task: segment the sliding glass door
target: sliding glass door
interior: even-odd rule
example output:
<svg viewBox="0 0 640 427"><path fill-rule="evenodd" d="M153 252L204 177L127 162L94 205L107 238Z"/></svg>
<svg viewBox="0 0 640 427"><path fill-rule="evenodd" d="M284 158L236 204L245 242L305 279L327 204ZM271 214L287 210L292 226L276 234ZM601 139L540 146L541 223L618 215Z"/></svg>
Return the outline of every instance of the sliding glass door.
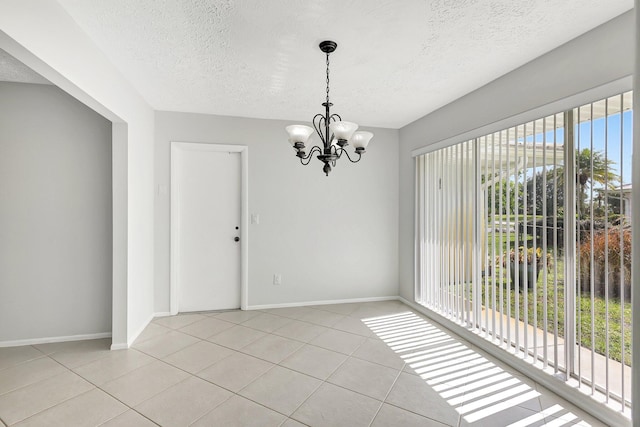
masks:
<svg viewBox="0 0 640 427"><path fill-rule="evenodd" d="M567 381L576 381L610 403L619 403L621 412L628 410L631 366L630 350L631 324L630 299L631 245L630 209L631 203L631 93L624 93L416 157L416 301L461 325L479 332L485 339Z"/></svg>

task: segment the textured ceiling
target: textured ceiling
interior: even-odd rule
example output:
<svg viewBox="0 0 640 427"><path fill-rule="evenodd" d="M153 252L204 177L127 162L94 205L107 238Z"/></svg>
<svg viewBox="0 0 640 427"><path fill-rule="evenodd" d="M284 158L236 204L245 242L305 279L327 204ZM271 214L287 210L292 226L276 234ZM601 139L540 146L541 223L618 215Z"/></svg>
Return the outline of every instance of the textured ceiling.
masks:
<svg viewBox="0 0 640 427"><path fill-rule="evenodd" d="M398 128L448 103L633 7L632 0L236 0L58 0L154 109L300 121L307 122L320 110L325 94L325 58L316 45L325 38L338 41L338 49L331 57L331 99L343 119L367 125Z"/></svg>
<svg viewBox="0 0 640 427"><path fill-rule="evenodd" d="M42 84L50 84L50 82L3 50L0 48L0 81Z"/></svg>

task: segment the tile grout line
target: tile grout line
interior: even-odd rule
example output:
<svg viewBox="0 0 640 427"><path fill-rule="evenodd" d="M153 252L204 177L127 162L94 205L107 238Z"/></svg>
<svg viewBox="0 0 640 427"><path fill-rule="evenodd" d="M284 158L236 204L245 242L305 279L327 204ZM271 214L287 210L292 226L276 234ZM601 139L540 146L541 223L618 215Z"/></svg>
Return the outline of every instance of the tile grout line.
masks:
<svg viewBox="0 0 640 427"><path fill-rule="evenodd" d="M385 397L383 404L385 403L396 408L409 412L417 416L431 420L446 425L446 424L434 419L415 412L409 409L398 406L393 403L386 401L391 391L402 374L402 373L406 373L408 375L415 375L422 378L418 373L413 374L410 372L405 371L406 367L413 369L410 364L405 361L401 353L405 353L413 350L409 350L404 350L401 352L396 352L400 358L404 361L404 365L398 374L392 386ZM461 419L462 415L458 413L458 420L456 424L457 427L460 427ZM382 404L375 415L377 416L382 407ZM375 417L373 418L370 425L375 421ZM382 341L387 344L383 339Z"/></svg>
<svg viewBox="0 0 640 427"><path fill-rule="evenodd" d="M321 347L312 345L308 343L304 343L303 346L297 349L292 353L277 363L262 374L239 390L236 394L241 397L251 401L283 415L287 418L283 422L290 418L299 422L299 421L290 417L325 383L327 383L326 379L323 380L303 372L297 371L297 370L280 365L282 362L299 350L305 345L311 345L315 347L320 348L324 350L328 350ZM274 369L277 366L286 369L290 370L299 374L304 375L317 380L321 382L309 395L309 396L294 409L291 414L287 415L280 412L273 408L270 408L260 403L255 401L250 398L239 394L243 390L265 375L270 371ZM346 356L345 360L338 365L327 378L327 379L341 367L351 356L343 353L335 352ZM274 363L267 360L257 357L253 355L249 355L249 356L258 358L259 360L263 360L272 363ZM355 352L358 348L364 344L364 342L353 351ZM240 351L238 350L241 354L247 354ZM278 336L274 334L270 333L268 334Z"/></svg>
<svg viewBox="0 0 640 427"><path fill-rule="evenodd" d="M91 384L96 388L108 395L131 410L137 413L141 416L159 426L159 424L137 410L132 406L124 402L106 390L100 385L95 384L88 379L75 372L63 365L62 366ZM137 349L131 348L124 351L134 350L144 354L158 362L162 363L173 368L180 370L190 375L196 376L180 368L174 366L154 356ZM150 363L140 366L123 374L111 379L103 384L104 385L137 371L155 362L150 362ZM139 405L153 398L172 387L189 379L189 376L183 380L177 382L144 400L137 405ZM104 424L110 420L108 420L101 424ZM122 413L118 415L119 417Z"/></svg>
<svg viewBox="0 0 640 427"><path fill-rule="evenodd" d="M84 380L92 385L95 389L99 390L112 398L123 405L128 409L112 418L108 420L101 424L102 425L111 420L125 413L129 410L133 411L157 425L159 425L152 420L147 417L139 412L133 407L124 402L101 387L83 376L73 371L69 368L54 359L51 359L58 363L70 372L78 376ZM106 382L105 384L139 369L147 365L144 365ZM68 399L51 407L52 408L71 399ZM83 394L82 392L81 394L73 397L74 398ZM84 393L88 393L90 390ZM42 412L41 410L38 414Z"/></svg>
<svg viewBox="0 0 640 427"><path fill-rule="evenodd" d="M325 325L304 320L301 319L258 310L262 313L280 317L280 318L287 319L291 321L296 321L305 323L311 325L335 330L341 332L347 333L358 336L362 336L366 338L371 338L371 335L366 336L356 333L335 328L334 325L343 320L348 318L356 320L356 318L349 315L344 315L337 313L316 309L309 307L309 308L317 311L339 315L344 317L330 325ZM231 323L235 326L241 326L265 333L270 334L286 326L287 324L281 326L271 331L267 331L246 325L244 324L250 321L258 315L238 323L224 320L222 319L216 319L224 322ZM205 319L200 319L176 329L170 328L171 330L193 336L185 332L181 331L181 329L187 327ZM207 337L206 340L225 331L224 330ZM214 318L217 316L208 316L208 318ZM165 326L161 324L159 325L165 327ZM286 337L284 338L293 339ZM279 336L278 334L273 334ZM199 337L195 337L200 339Z"/></svg>
<svg viewBox="0 0 640 427"><path fill-rule="evenodd" d="M238 394L231 392L231 396L228 397L218 404L216 405L208 411L207 411L203 414L188 424L190 426L196 423L201 419L206 416L225 403L230 400L233 396Z"/></svg>
<svg viewBox="0 0 640 427"><path fill-rule="evenodd" d="M28 347L32 348L40 353L40 355L39 356L23 360L17 363L7 366L4 368L0 369L0 373L3 371L16 367L35 360L45 357L49 356L43 353L43 352L32 345L24 346L24 347ZM14 348L18 348L21 346L16 346L18 347L4 347L0 348L1 349Z"/></svg>
<svg viewBox="0 0 640 427"><path fill-rule="evenodd" d="M248 400L259 405L264 407L270 410L278 413L286 417L285 421L290 417L277 411L251 399L241 395L238 393L273 369L274 367L279 365L264 359L251 355L241 352L238 348L238 350L215 343L211 342L211 343L228 349L235 352L250 356L263 361L273 364L268 370L261 374L249 383L236 392L206 379L198 376L197 373L192 373L172 364L156 357L141 350L138 350L162 363L166 364L172 367L182 371L189 375L190 377L194 377L227 391L231 393L229 397L196 419L197 420L192 421L190 425L196 423L196 422L210 413L233 397L234 395ZM165 389L143 401L139 405L155 397L161 393L176 385L182 383L190 378L185 378L185 379ZM203 371L224 360L235 355L231 354L223 358L218 361L211 364L199 371L198 373ZM197 344L196 342L173 353L168 354L167 357L180 351ZM198 337L194 337L200 340L197 342L210 342ZM258 340L255 340L240 348L243 348ZM139 413L135 408L130 408L133 410ZM142 367L134 369L134 371L141 368Z"/></svg>
<svg viewBox="0 0 640 427"><path fill-rule="evenodd" d="M12 389L8 389L8 390L4 392L0 392L0 396L3 396L29 386L39 383L48 379L56 376L60 374L55 374L40 379L33 382L29 383L23 385ZM46 356L35 358L37 359L32 359L12 366L11 368L18 366L41 359L46 358L47 358L52 359L48 357L48 356L44 355ZM55 362L59 364L59 362L58 362L53 359L52 360ZM63 366L65 369L67 368Z"/></svg>
<svg viewBox="0 0 640 427"><path fill-rule="evenodd" d="M198 379L230 392L230 396L190 423L195 423L203 417L209 414L221 405L225 403L235 395L240 398L245 399L284 416L285 418L280 425L285 423L290 419L300 422L291 416L310 399L318 390L322 385L327 383L340 388L363 396L371 399L378 400L367 395L333 383L328 381L349 359L360 360L386 368L395 369L385 365L355 356L355 354L369 339L378 341L372 335L366 336L343 330L330 326L321 325L303 320L287 317L272 313L266 313L290 320L288 322L270 332L253 328L242 324L251 320L250 318L240 323L229 322L221 319L217 320L229 323L233 326L241 326L255 330L264 333L264 336L250 342L238 349L233 348L204 339L190 334L179 329L168 328L160 324L156 324L169 330L158 335L159 337L171 331L174 331L195 338L197 341L160 358L133 347L130 349L136 351L149 357L154 361L160 362L167 366L181 371L187 374L186 378L170 386L151 396L138 404L139 405L155 397L169 389L192 378ZM291 415L287 415L274 409L239 394L241 392L268 373L273 370L275 366L290 370L299 374L304 375L319 380L319 384L307 397L303 402L294 409ZM273 364L267 370L235 392L206 379L198 376L199 373L237 354L242 354ZM348 334L364 339L353 351L347 354L315 345L310 342L279 335L274 333L295 321ZM346 357L341 363L339 363L325 379L320 379L300 371L281 365L286 360L305 346L307 345L324 350L331 351ZM162 359L168 357L181 351L191 347L201 342L210 343L234 352L217 361L208 365L202 369L195 373L189 372ZM269 336L283 338L301 344L298 348L277 363L274 363L270 361L242 351L243 349L259 340ZM23 421L28 419L77 397L84 395L96 389L106 394L122 404L126 408L136 413L158 426L158 424L135 409L112 395L102 388L73 370L102 360L108 356L109 352L98 358L82 364L74 368L68 367L51 356L57 353L60 353L65 350L60 350L46 355L41 349L30 346L64 368L65 372L69 372L83 379L94 387L90 390L81 393L55 404L24 419ZM369 424L370 427L379 415L382 408L385 403L423 418L431 419L415 412L387 402L388 397L403 373L412 374L404 369L409 365L405 362L403 366L398 372L393 382L381 402L378 408ZM131 370L109 380L105 384L132 373L148 365L147 364ZM357 317L326 311L328 313L336 314L341 316L345 319L357 319ZM42 382L57 375L53 375L22 387L15 390ZM182 329L207 319L203 318L195 321L182 327ZM539 413L544 411L544 407L538 395L538 401L541 411L531 411ZM459 413L456 425L460 426L463 421L463 416ZM33 359L23 361L14 366L18 365L42 358L42 355ZM546 420L563 419L552 415L544 418ZM127 409L125 411L106 421L103 424L127 412ZM328 331L325 331L310 340L312 341ZM538 390L538 383L534 382L534 390ZM312 307L307 308L312 310L323 311ZM202 315L208 318L214 318L217 316L210 316ZM221 331L208 338L215 336L225 331ZM463 342L470 349L470 343ZM492 361L490 357L486 359L491 363ZM481 354L484 358L487 355ZM524 407L522 408L530 410L529 408ZM511 372L507 371L509 374L513 375ZM411 308L407 308L413 312Z"/></svg>
<svg viewBox="0 0 640 427"><path fill-rule="evenodd" d="M74 399L87 394L95 390L104 391L98 388L95 384L91 383L94 387L91 389L76 395L65 400L57 403L54 405L42 410L23 419L13 424L21 423L41 414L47 411ZM108 395L124 405L126 409L122 412L119 413L107 420L98 425L102 425L119 416L125 413L129 410L134 408L131 408L123 402L121 402L114 397L110 395ZM82 379L88 382L90 382L84 378Z"/></svg>
<svg viewBox="0 0 640 427"><path fill-rule="evenodd" d="M212 343L229 349L235 352L243 354L272 364L272 366L268 370L261 374L236 392L228 389L220 385L206 379L200 377L196 374L189 374L200 379L230 392L232 395L224 401L207 412L191 423L192 424L196 423L200 419L204 417L213 411L221 405L233 397L234 395L239 397L250 401L263 407L267 409L275 412L284 416L285 418L280 425L284 424L288 419L292 419L298 421L290 417L302 404L322 386L322 384L326 382L325 380L321 380L305 373L297 371L293 369L280 365L281 362L285 360L305 345L312 345L307 342L296 340L291 338L287 338L292 340L304 344L278 363L274 363L268 360L258 357L254 355L242 352L241 349L259 340L255 340L247 344L239 349L235 349L221 345L223 344ZM309 377L320 381L320 383L300 405L299 404L290 415L285 414L273 408L268 407L263 404L252 399L246 396L241 395L240 392L261 378L277 366L284 369L288 369L299 374L304 375ZM199 373L218 363L234 355L229 355L224 358L204 368ZM275 334L271 332L259 331L265 333L265 336L272 335L282 338L286 338ZM332 373L339 368L342 364L346 362L350 356L346 355L347 357ZM327 350L321 347L317 347L322 349ZM200 339L202 341L209 341ZM241 325L240 323L235 325ZM215 334L211 336L218 335ZM249 328L251 327L245 326ZM179 369L181 368L175 367ZM305 425L307 424L301 423Z"/></svg>
<svg viewBox="0 0 640 427"><path fill-rule="evenodd" d="M162 393L170 388L175 386L191 378L196 378L206 382L222 389L232 394L227 398L198 418L190 423L190 425L195 423L226 402L234 396L234 395L240 397L247 399L236 392L206 379L198 376L197 374L192 373L172 364L140 350L138 350L149 356L153 358L157 361L165 364L171 367L179 370L185 373L190 376L183 380L166 388L141 402L137 405L140 405L148 401ZM234 356L231 354L226 356L218 361L211 364L199 371L198 373L203 371L216 364L228 358ZM198 343L194 343L166 356L167 357ZM212 343L228 349L235 352L241 353L240 351L214 343ZM144 415L131 406L130 408L146 418L150 419ZM274 367L271 367L257 378L259 378ZM195 337L199 339L199 342L209 342L200 338ZM260 404L262 406L268 409L273 410L273 409ZM130 373L138 369L143 368L141 367L129 372ZM257 401L253 403L259 404ZM155 421L154 424L159 425ZM241 390L245 388L243 387ZM262 360L262 359L256 358Z"/></svg>
<svg viewBox="0 0 640 427"><path fill-rule="evenodd" d="M236 349L213 341L209 341L209 339L226 331L219 331L221 332L212 335L206 339L202 339L198 337L194 337L202 341L210 342L210 343L224 347L233 351L241 352L242 353L268 362L273 363L265 359L260 358L251 354L245 353L241 350L248 346L265 337L261 337L248 343L245 345ZM311 341L307 342L293 338L286 337L275 334L273 332L269 332L249 327L251 326L244 326L244 327L258 331L263 333L267 335L273 335L277 337L284 338L294 341L299 342L304 344L302 345L310 345L321 348L327 350L334 351L336 350L327 349L311 343ZM327 329L332 329L336 331L341 332L348 333L355 336L367 339L371 338L371 336L365 336L335 329L334 328L305 322L310 324L314 326L319 326L323 327ZM195 343L176 351L164 357L167 357L172 354L176 353L186 348L196 344ZM136 349L150 356L155 357L149 354L142 351L144 350ZM313 338L312 340L320 336L327 331L324 332ZM350 354L345 354L350 357L357 349ZM234 324L237 326L243 326L242 324ZM346 353L336 352L342 354ZM213 364L218 363L217 361ZM283 327L287 325L283 325Z"/></svg>
<svg viewBox="0 0 640 427"><path fill-rule="evenodd" d="M79 375L72 368L65 365L61 362L51 356L57 353L61 353L62 351L54 352L47 354L33 345L25 346L26 347L30 347L41 353L41 355L37 357L30 359L25 360L13 365L7 367L1 370L0 372L6 369L14 368L39 359L47 358L51 360L65 369L77 375ZM23 388L29 386L36 384L60 374L52 375L41 379L7 391L0 394L1 395L7 394ZM103 358L106 358L109 353L107 352L104 356L86 363L79 365L75 368L79 368L81 367L97 361ZM86 342L84 341L76 341L79 342Z"/></svg>
<svg viewBox="0 0 640 427"><path fill-rule="evenodd" d="M320 384L315 388L313 392L309 394L305 400L299 404L289 417L290 419L294 415L296 411L306 403L324 384L328 384L335 385L326 381L341 367L342 367L351 356L349 355L327 376L327 378L323 380L322 379ZM292 419L305 425L308 425L294 418ZM358 346L354 352L364 344L364 342Z"/></svg>
<svg viewBox="0 0 640 427"><path fill-rule="evenodd" d="M36 360L46 358L63 368L66 372L61 372L57 374L51 375L34 382L24 385L1 394L5 395L40 383L62 375L66 373L70 373L80 378L84 381L92 385L94 388L70 397L59 402L51 406L49 406L17 422L24 421L52 408L91 391L97 387L96 385L74 371L73 370L51 356L56 353L60 353L60 351L46 354L41 350L32 345L29 346L40 352L43 356L21 362L12 366L16 366ZM83 364L77 367L85 366Z"/></svg>
<svg viewBox="0 0 640 427"><path fill-rule="evenodd" d="M61 364L65 367L67 366L58 361L52 356L54 355L66 352L77 352L77 349L69 349L56 351L44 355ZM83 363L75 367L78 368L89 364L99 360L107 357L110 353L110 348L105 350L98 350L100 351L104 351L104 355L101 356L95 359L85 363ZM108 338L101 338L103 339L92 340L72 341L67 342L69 343L88 343L92 341L101 341L108 340ZM53 344L64 344L62 343L50 343ZM74 368L68 367L71 371Z"/></svg>
<svg viewBox="0 0 640 427"><path fill-rule="evenodd" d="M12 392L33 385L37 384L42 382L62 375L66 373L70 373L77 376L87 383L91 384L94 388L70 397L50 406L47 407L12 424L16 424L22 422L39 414L66 402L70 400L94 390L96 388L94 384L72 371L67 367L58 361L52 358L48 355L45 356L50 359L59 365L67 371L48 377L36 382L18 388L13 390Z"/></svg>
<svg viewBox="0 0 640 427"><path fill-rule="evenodd" d="M388 397L396 383L398 379L402 373L402 369L400 370L399 370L392 384L389 388L387 392L381 402L381 403L373 417L369 423L369 427L372 425L379 413L386 401Z"/></svg>
<svg viewBox="0 0 640 427"><path fill-rule="evenodd" d="M101 360L105 358L110 354L107 352L102 356L94 360L92 360L72 368L65 365L61 362L53 358L52 355L63 352L65 350L55 351L46 355L42 350L34 347L38 352L42 353L43 357L47 357L57 364L61 366L67 372L77 376L93 386L92 389L69 398L57 403L38 412L24 419L27 419L39 414L47 410L64 403L76 397L80 396L93 390L97 389L111 397L122 404L127 408L135 412L148 419L148 418L135 409L134 407L130 406L113 395L104 389L101 386L94 383L80 374L73 370L79 368ZM203 380L223 389L227 390L233 394L243 398L247 397L241 396L240 394L224 388L219 385L209 381L194 374L176 366L175 366L168 362L154 355L145 352L137 348L132 348L130 349L137 351L150 357L156 361L160 362L164 364L182 371L186 373L189 377L183 380L164 389L157 393L140 403L141 404L155 397L161 393L172 387L185 381L191 377L195 377L199 379ZM314 326L318 326L326 328L332 330L341 332L348 333L357 337L360 337L365 339L354 351L349 354L338 352L337 353L347 356L344 361L337 366L327 378L327 379L341 367L350 357L356 357L352 355L365 343L367 339L371 338L370 336L366 336L336 329L330 326L320 325L311 322L303 321L305 320L287 318L287 319L294 320L309 324ZM239 353L245 354L251 357L255 357L256 358L273 364L270 368L250 383L245 386L238 391L241 391L273 369L276 365L286 369L289 369L294 372L314 378L314 377L304 373L279 365L282 361L274 364L272 362L250 354L244 353L240 350L255 342L259 340L257 339L241 347L237 350L217 343L212 343ZM163 324L155 324L170 330L158 335L159 336L165 335L171 331L175 331L198 339L198 341L183 348L171 353L164 356L165 358L171 356L171 355L190 347L200 342L211 342L201 338L193 336L185 332L180 331L180 329L176 329L164 326ZM302 343L302 346L295 350L292 354L297 351L305 345L309 345L326 350L333 351L310 343L311 342L305 342L291 338L283 337L278 336L280 335L273 334L273 332L267 332L259 330L258 331L267 334L264 336L272 335L277 337L289 339L297 342ZM150 362L150 363L136 368L123 374L109 380L104 384L114 381L118 379L141 369L154 362ZM294 412L312 395L321 387L323 383L327 383L326 378L325 380L321 380L321 382L315 390L310 394L308 398L295 409ZM12 391L35 384L53 377L64 374L60 373L60 374L51 376L35 382L16 389ZM200 372L231 356L230 355L216 362L215 362L199 371ZM353 390L330 383L328 383L367 397L370 397L360 393ZM198 322L206 319L200 319L202 320L197 320L189 324L182 326L183 328ZM263 405L258 402L253 402L269 409L279 413L279 412L267 407ZM240 323L234 325L243 325L241 324L248 321L252 319L248 319ZM152 337L147 340L143 341L144 342L151 340L156 337ZM249 326L243 326L245 327L257 330ZM34 359L29 360L33 360L42 358L42 356ZM344 319L345 318L350 317L342 315ZM275 330L279 329L286 325L283 325ZM338 313L329 312L333 314L337 314ZM25 361L20 363L25 363L29 361ZM226 400L220 403L221 404L227 401ZM211 316L213 317L208 318L215 318L215 316ZM289 418L289 416L282 414ZM279 316L285 318L287 317L281 316ZM221 319L217 320L225 321ZM253 400L246 398L251 401ZM319 337L322 333L318 335ZM215 334L211 336L218 335ZM221 333L225 331L221 331ZM324 333L328 331L322 332ZM125 410L123 413L127 411ZM118 416L122 414L118 414ZM218 407L219 405L215 406Z"/></svg>
<svg viewBox="0 0 640 427"><path fill-rule="evenodd" d="M393 406L397 408L414 414L423 418L435 421L439 423L444 424L437 420L435 420L429 417L426 417L413 411L403 408L393 404L394 403L387 402L388 397L401 375L404 373L411 375L409 372L405 372L405 368L409 365L404 359L400 353L395 352L400 358L404 363L403 367L399 370L397 375L393 383L387 392L378 410L369 425L369 427L372 425L379 413L385 403L389 405ZM382 340L385 344L387 343L383 340ZM459 419L457 423L459 425Z"/></svg>
<svg viewBox="0 0 640 427"><path fill-rule="evenodd" d="M134 348L132 349L142 353L154 359L154 360L182 371L186 373L189 377L177 383L172 385L167 388L162 390L140 403L141 404L155 397L161 393L174 386L183 382L192 377L198 378L216 386L229 391L234 395L244 398L262 406L266 408L274 411L280 413L277 411L272 408L269 408L244 396L240 395L239 392L243 390L251 384L256 381L270 371L276 366L279 366L286 369L290 369L280 365L282 361L274 364L272 362L250 354L244 353L240 350L259 340L261 338L250 342L243 346L238 349L234 349L217 343L212 343L229 349L232 351L244 354L273 364L269 369L256 378L237 392L230 390L224 388L219 385L209 381L194 374L172 364L154 355L147 353L142 350ZM310 394L308 398L299 405L293 412L294 412L312 395L321 387L323 383L328 383L327 379L337 371L349 358L353 357L358 358L352 355L371 337L363 336L358 334L354 334L350 332L338 330L329 326L319 325L297 319L292 319L302 322L317 326L325 327L325 328L347 333L358 337L365 338L365 339L354 351L349 354L335 352L347 356L343 362L338 365L326 379L321 381L317 388ZM123 402L99 386L90 381L81 375L73 371L72 368L68 367L55 359L54 359L49 355L45 355L61 366L69 372L73 373L94 386L95 388L100 390L113 398L124 405L126 407L136 412L142 416L148 419L147 417L142 414L134 408ZM204 340L198 337L193 337L199 340L198 341L164 356L165 358L171 356L171 355L190 347L200 342L209 342L208 340ZM134 369L108 381L108 383L136 371L148 365L148 364ZM292 340L298 342L302 343L302 346L295 351L297 351L305 345L309 345L326 350L333 351L307 342L307 343L297 340L291 338L287 338ZM356 391L335 384L329 383L333 385L358 394L362 395L366 397L370 397ZM77 368L81 367L100 360L108 355L108 353L103 356L97 359L78 366ZM179 329L167 328L171 330L159 335L159 336L164 335L172 330L187 335L192 336L182 331ZM206 369L227 358L233 356L228 354L228 356L204 368L200 372ZM265 337L269 335L273 335L277 337L281 336L275 335L273 332L257 331L265 333ZM207 412L207 414L231 398L231 397L222 402L218 405ZM316 378L307 374L292 369L290 370L313 378ZM184 326L182 327L186 327L193 324L201 320L198 320ZM65 402L70 399L68 399L53 406L52 407ZM281 413L289 419L291 417ZM248 328L255 329L248 326L243 326ZM244 322L251 320L252 319L248 319ZM235 324L236 325L240 325L243 323ZM400 369L399 374L403 371ZM49 407L44 410L50 409ZM282 339L287 337L281 337ZM374 361L369 363L375 363ZM50 353L55 354L56 352ZM164 327L164 325L159 325ZM218 335L215 334L211 336ZM221 333L225 331L221 331ZM323 334L317 335L319 336ZM39 349L35 349L39 351ZM43 411L37 412L39 413ZM285 325L281 326L284 327Z"/></svg>

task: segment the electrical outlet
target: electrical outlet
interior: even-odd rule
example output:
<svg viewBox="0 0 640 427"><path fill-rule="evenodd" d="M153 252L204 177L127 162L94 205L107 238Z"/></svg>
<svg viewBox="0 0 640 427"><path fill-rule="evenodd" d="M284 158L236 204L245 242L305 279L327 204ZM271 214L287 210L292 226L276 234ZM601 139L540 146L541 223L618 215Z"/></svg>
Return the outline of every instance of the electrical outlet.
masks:
<svg viewBox="0 0 640 427"><path fill-rule="evenodd" d="M282 274L278 273L275 273L273 277L273 284L276 285L281 285L282 281Z"/></svg>

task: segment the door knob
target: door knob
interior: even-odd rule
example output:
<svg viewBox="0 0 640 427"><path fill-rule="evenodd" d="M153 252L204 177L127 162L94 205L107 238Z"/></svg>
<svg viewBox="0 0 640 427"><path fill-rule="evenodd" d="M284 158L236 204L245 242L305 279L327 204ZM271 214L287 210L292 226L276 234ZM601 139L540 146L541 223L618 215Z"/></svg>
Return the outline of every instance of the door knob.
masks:
<svg viewBox="0 0 640 427"><path fill-rule="evenodd" d="M241 241L240 240L240 238L236 236L235 238L234 236L234 241L237 242Z"/></svg>

